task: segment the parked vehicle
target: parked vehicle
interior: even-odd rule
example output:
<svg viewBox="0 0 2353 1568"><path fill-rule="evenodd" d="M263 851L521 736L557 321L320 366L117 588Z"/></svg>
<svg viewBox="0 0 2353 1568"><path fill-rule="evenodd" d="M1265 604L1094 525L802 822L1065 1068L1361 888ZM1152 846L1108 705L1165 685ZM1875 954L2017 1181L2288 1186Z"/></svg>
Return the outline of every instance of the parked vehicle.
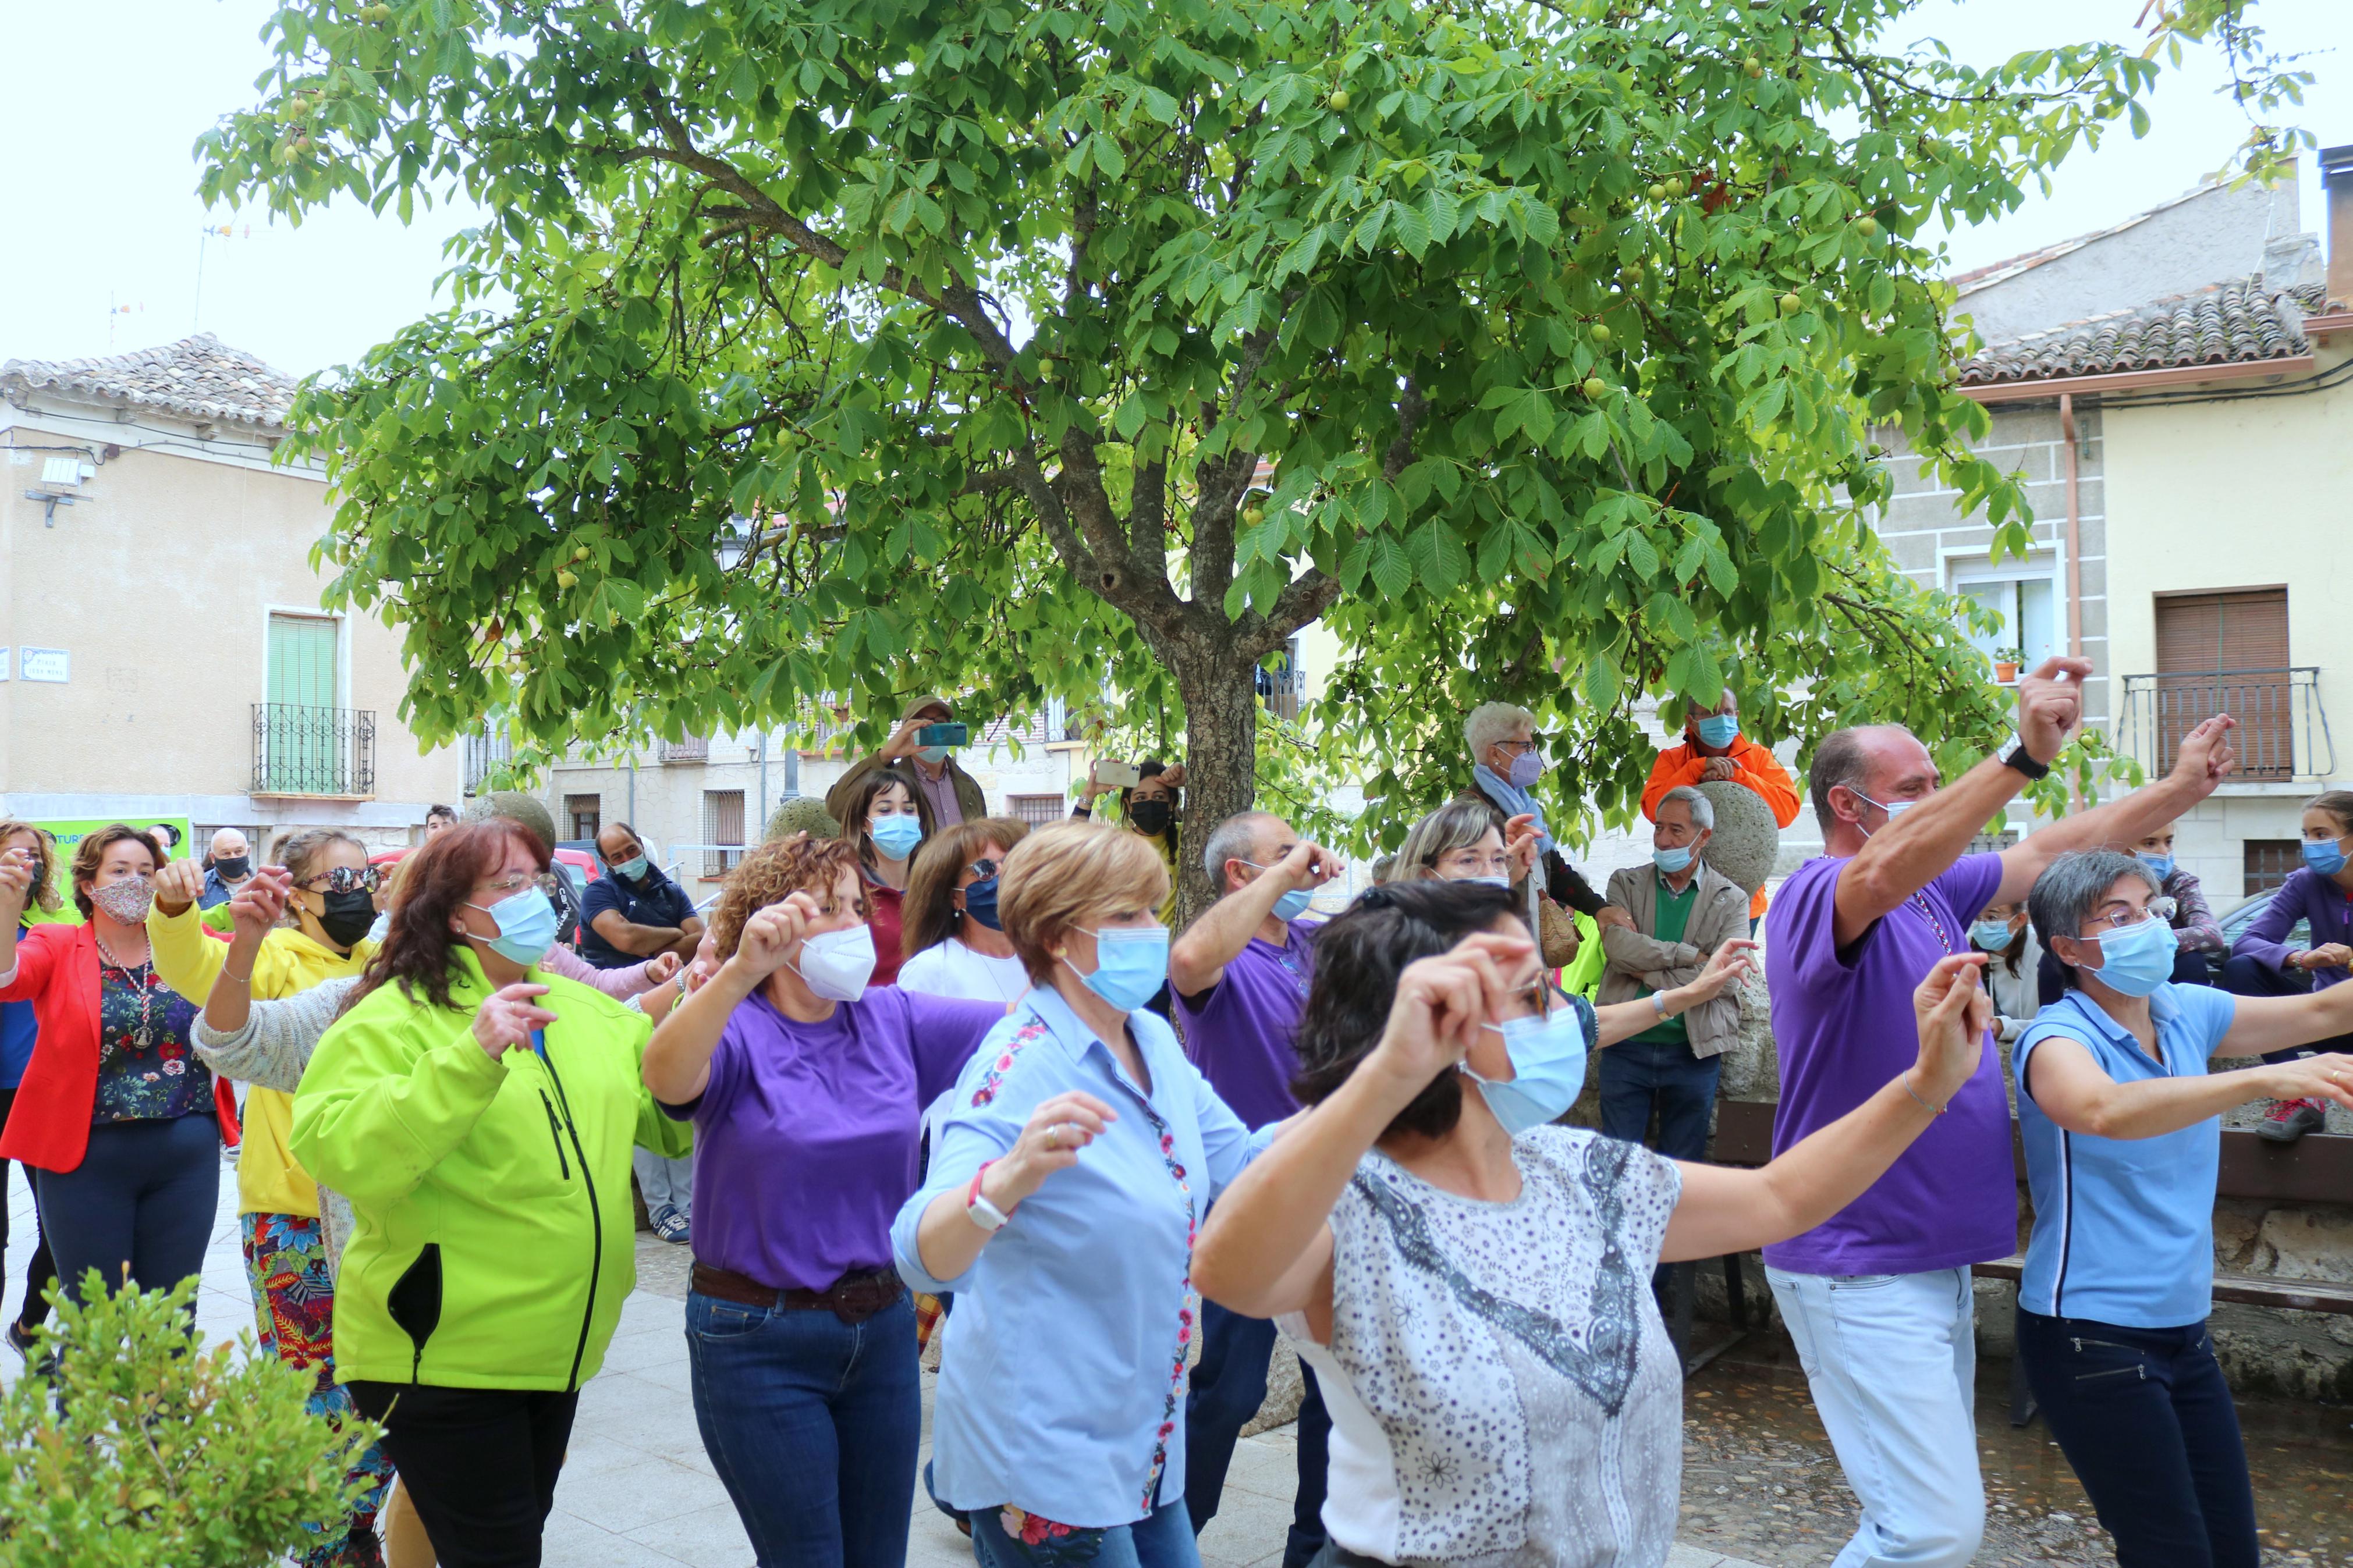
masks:
<svg viewBox="0 0 2353 1568"><path fill-rule="evenodd" d="M2248 898L2218 917L2218 922L2225 937L2233 946L2270 904L2274 896L2274 890L2265 890ZM2287 935L2287 943L2292 948L2309 947L2311 937L2308 921L2299 921Z"/></svg>

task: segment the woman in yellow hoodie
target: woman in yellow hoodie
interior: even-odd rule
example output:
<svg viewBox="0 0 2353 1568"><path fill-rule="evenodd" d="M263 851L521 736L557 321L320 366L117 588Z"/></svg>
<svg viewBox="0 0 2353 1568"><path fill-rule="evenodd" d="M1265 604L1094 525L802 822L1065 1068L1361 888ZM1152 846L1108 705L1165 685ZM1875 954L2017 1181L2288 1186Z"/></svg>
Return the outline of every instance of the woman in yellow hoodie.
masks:
<svg viewBox="0 0 2353 1568"><path fill-rule="evenodd" d="M317 1187L290 1152L291 1096L255 1086L248 1089L237 1170L243 1248L261 1346L314 1378L311 1411L335 1421L353 1409L348 1393L336 1382L332 1337L333 1296ZM291 874L290 924L271 931L250 958L250 994L257 999L285 999L327 980L358 973L376 947L368 938L378 877L361 841L336 829L313 828L289 835L277 845L271 860ZM158 976L185 996L206 997L232 949L205 933L196 907L203 874L192 859L168 862L160 873L148 926ZM354 1457L351 1476L364 1487L342 1531L325 1530L301 1559L304 1568L375 1563L375 1520L392 1467L373 1444Z"/></svg>

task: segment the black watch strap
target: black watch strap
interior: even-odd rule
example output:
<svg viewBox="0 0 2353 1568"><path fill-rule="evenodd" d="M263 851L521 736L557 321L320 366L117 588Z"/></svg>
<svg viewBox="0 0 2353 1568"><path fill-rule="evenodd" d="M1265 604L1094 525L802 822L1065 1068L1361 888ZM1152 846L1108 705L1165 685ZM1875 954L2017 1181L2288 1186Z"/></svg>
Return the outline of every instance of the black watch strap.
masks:
<svg viewBox="0 0 2353 1568"><path fill-rule="evenodd" d="M2015 770L2030 780L2040 780L2049 773L2051 765L2036 761L2026 749L2021 737L2014 733L1997 755L2003 764Z"/></svg>

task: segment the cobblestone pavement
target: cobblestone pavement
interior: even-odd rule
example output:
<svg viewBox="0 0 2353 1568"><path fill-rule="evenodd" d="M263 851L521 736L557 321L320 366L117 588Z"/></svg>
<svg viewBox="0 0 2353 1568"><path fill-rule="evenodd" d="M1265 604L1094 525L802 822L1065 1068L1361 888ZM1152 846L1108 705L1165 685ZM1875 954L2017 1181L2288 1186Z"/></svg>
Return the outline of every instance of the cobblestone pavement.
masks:
<svg viewBox="0 0 2353 1568"><path fill-rule="evenodd" d="M1685 1460L1680 1534L1685 1541L1780 1568L1829 1563L1854 1528L1857 1511L1788 1344L1758 1333L1703 1371L1687 1389ZM2252 1399L2241 1405L2266 1564L2353 1565L2353 1408ZM1976 1410L1989 1506L1988 1533L1978 1565L2089 1567L2116 1562L2089 1501L2042 1422L2013 1430L2007 1417L2007 1363L1982 1367Z"/></svg>

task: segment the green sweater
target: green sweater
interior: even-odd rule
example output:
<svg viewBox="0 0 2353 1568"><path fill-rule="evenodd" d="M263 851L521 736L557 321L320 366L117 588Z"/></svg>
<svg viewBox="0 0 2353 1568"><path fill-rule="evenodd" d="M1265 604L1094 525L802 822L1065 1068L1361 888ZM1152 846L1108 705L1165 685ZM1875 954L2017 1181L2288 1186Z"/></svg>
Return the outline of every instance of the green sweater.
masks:
<svg viewBox="0 0 2353 1568"><path fill-rule="evenodd" d="M471 952L460 953L465 971L448 1011L408 998L393 984L374 990L327 1030L303 1075L293 1105L291 1147L306 1170L350 1199L354 1222L336 1290L335 1353L338 1379L474 1388L563 1392L595 1376L636 1276L629 1163L633 1142L678 1152L680 1124L659 1113L639 1076L650 1020L584 985L533 970L529 979L550 988L542 1004L559 1017L544 1033L545 1057L520 1047L493 1061L471 1036L473 1012L493 991Z"/></svg>

